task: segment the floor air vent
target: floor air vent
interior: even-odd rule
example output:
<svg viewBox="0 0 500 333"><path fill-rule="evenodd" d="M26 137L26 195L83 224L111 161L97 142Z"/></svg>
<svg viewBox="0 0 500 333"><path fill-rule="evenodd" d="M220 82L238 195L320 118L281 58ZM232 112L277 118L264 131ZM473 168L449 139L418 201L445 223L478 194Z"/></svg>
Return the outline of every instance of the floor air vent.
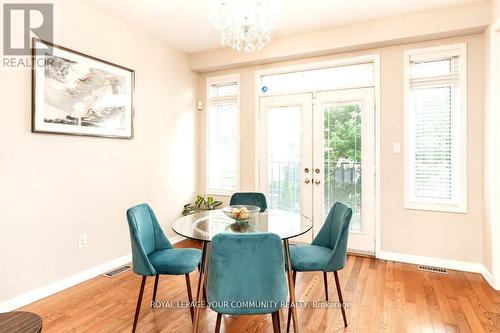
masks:
<svg viewBox="0 0 500 333"><path fill-rule="evenodd" d="M443 274L448 274L448 273L447 269L437 267L421 265L418 265L418 269L423 271L436 273Z"/></svg>
<svg viewBox="0 0 500 333"><path fill-rule="evenodd" d="M106 277L112 277L117 275L130 269L132 267L129 265L124 265L107 272L103 274L102 275Z"/></svg>

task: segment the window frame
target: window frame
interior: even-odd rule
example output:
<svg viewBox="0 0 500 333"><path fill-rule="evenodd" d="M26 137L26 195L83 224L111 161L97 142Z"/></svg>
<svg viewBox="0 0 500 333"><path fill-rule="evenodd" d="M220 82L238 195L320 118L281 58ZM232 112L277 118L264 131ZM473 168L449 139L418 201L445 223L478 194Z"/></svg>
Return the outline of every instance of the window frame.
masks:
<svg viewBox="0 0 500 333"><path fill-rule="evenodd" d="M457 213L467 213L468 188L467 179L467 160L468 156L467 125L468 114L467 95L468 90L467 85L467 43L460 43L433 47L404 50L404 164L404 209ZM410 178L412 165L411 146L412 141L411 134L410 113L412 110L410 104L410 75L411 65L410 58L415 58L423 60L438 60L452 56L458 56L458 61L460 65L459 90L459 107L460 113L458 120L460 123L458 128L459 132L458 136L460 139L458 143L452 143L453 148L459 147L459 152L455 162L459 169L457 178L461 182L456 186L460 189L459 197L456 203L442 203L439 199L413 200L410 191L413 180ZM457 120L452 119L453 122Z"/></svg>
<svg viewBox="0 0 500 333"><path fill-rule="evenodd" d="M206 97L205 128L205 193L208 195L230 196L236 192L238 192L240 188L240 92L240 74L238 73L206 77ZM210 186L210 152L209 148L210 138L210 123L208 119L210 113L210 109L214 103L210 95L211 86L216 85L230 84L235 82L237 86L236 101L235 127L236 163L236 183L234 189L212 188ZM223 100L224 96L219 98ZM214 101L218 101L216 97Z"/></svg>

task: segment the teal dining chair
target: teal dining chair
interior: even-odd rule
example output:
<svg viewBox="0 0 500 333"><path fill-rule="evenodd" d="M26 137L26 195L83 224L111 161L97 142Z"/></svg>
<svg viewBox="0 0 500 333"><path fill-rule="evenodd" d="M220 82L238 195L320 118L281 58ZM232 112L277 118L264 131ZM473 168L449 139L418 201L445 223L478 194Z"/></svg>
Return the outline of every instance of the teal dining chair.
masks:
<svg viewBox="0 0 500 333"><path fill-rule="evenodd" d="M321 229L313 241L311 245L295 245L290 247L290 257L294 283L296 279L297 272L323 271L323 273L326 301L328 301L328 293L327 272L334 272L335 281L345 327L347 327L347 322L340 284L339 281L337 271L345 267L346 260L346 256L349 227L352 215L352 209L344 203L336 202L331 209ZM291 314L289 311L287 325L287 332L289 331Z"/></svg>
<svg viewBox="0 0 500 333"><path fill-rule="evenodd" d="M192 303L192 295L189 274L198 267L201 260L202 253L199 249L187 248L173 248L173 247L163 232L153 211L148 204L140 204L128 209L126 213L130 232L132 252L132 259L133 271L137 274L142 276L142 280L135 313L132 332L135 332L141 305L146 279L149 276L155 276L152 302L156 301L156 296L160 275L185 275L189 302ZM190 311L193 320L193 309L191 306Z"/></svg>
<svg viewBox="0 0 500 333"><path fill-rule="evenodd" d="M279 310L286 304L288 289L285 275L283 251L280 237L276 234L268 233L234 234L230 233L223 233L217 235L212 239L209 260L207 279L207 297L209 305L217 314L215 333L220 331L222 315L244 315L271 314L274 332L280 332Z"/></svg>
<svg viewBox="0 0 500 333"><path fill-rule="evenodd" d="M237 192L232 195L230 201L230 205L252 205L261 208L260 212L264 212L268 208L266 198L263 193L253 192Z"/></svg>

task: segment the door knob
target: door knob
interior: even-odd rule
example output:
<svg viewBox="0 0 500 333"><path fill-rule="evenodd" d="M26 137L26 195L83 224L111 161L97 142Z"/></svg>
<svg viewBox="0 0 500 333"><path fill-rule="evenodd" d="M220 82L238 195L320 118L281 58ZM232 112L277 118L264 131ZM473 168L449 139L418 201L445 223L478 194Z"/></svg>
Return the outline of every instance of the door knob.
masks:
<svg viewBox="0 0 500 333"><path fill-rule="evenodd" d="M306 178L305 181L306 184L308 184L312 181L308 178Z"/></svg>
<svg viewBox="0 0 500 333"><path fill-rule="evenodd" d="M318 168L316 168L315 171L318 175L320 173L320 169Z"/></svg>
<svg viewBox="0 0 500 333"><path fill-rule="evenodd" d="M321 184L320 183L320 180L316 180L313 182L317 185Z"/></svg>
<svg viewBox="0 0 500 333"><path fill-rule="evenodd" d="M305 168L304 171L305 173L309 173L310 169L309 171L309 168Z"/></svg>

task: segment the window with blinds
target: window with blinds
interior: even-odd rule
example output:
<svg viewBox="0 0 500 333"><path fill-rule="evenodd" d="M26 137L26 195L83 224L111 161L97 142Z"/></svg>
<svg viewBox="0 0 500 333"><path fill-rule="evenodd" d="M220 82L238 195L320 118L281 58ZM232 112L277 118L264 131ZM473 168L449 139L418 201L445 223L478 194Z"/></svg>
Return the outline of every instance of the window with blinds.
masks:
<svg viewBox="0 0 500 333"><path fill-rule="evenodd" d="M457 212L466 212L466 206L466 106L466 53L465 44L405 51L406 68L405 77L406 128L405 157L405 208Z"/></svg>
<svg viewBox="0 0 500 333"><path fill-rule="evenodd" d="M207 79L207 116L206 120L207 130L207 139L206 143L207 159L207 172L206 174L207 194L231 194L238 190L239 170L239 131L238 127L239 115L239 75L211 77Z"/></svg>

